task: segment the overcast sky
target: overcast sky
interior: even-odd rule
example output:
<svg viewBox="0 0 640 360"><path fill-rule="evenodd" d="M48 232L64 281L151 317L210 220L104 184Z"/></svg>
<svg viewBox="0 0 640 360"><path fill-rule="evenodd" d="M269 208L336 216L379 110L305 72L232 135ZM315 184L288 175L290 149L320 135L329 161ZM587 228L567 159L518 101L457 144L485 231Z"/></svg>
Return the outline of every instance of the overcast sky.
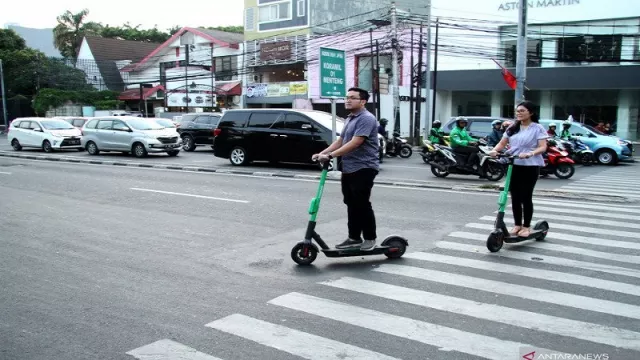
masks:
<svg viewBox="0 0 640 360"><path fill-rule="evenodd" d="M36 28L52 28L56 26L56 16L69 10L75 13L85 8L90 9L88 20L111 25L120 25L129 22L134 26L140 24L142 28L151 28L157 24L159 29L165 30L176 25L185 26L215 26L242 25L244 1L240 0L201 0L154 2L123 0L110 0L106 1L88 0L33 0L29 1L5 1L0 12L0 27L10 23L15 23L21 26Z"/></svg>

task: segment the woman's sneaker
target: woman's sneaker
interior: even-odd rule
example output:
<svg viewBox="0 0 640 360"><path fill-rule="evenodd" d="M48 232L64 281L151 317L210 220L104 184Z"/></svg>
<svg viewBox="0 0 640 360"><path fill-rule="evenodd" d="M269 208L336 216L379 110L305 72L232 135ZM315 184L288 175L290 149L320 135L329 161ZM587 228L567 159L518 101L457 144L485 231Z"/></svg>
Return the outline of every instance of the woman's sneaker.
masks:
<svg viewBox="0 0 640 360"><path fill-rule="evenodd" d="M361 250L370 250L376 247L376 241L374 240L364 240L364 241L361 246Z"/></svg>
<svg viewBox="0 0 640 360"><path fill-rule="evenodd" d="M363 241L362 240L358 240L349 238L343 242L335 246L336 249L341 249L355 247L361 246L363 243Z"/></svg>

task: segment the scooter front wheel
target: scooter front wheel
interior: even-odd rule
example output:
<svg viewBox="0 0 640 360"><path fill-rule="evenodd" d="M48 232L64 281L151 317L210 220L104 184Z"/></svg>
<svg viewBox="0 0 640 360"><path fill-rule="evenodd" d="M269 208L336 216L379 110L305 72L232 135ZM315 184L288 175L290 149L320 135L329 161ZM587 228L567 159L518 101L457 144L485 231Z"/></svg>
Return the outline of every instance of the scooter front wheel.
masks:
<svg viewBox="0 0 640 360"><path fill-rule="evenodd" d="M504 243L504 234L499 230L494 230L489 236L486 243L487 249L491 252L498 252L502 247Z"/></svg>
<svg viewBox="0 0 640 360"><path fill-rule="evenodd" d="M385 254L388 258L393 259L402 257L406 250L406 246L404 242L396 239L397 240L392 240L387 242L385 245L389 247L385 253Z"/></svg>
<svg viewBox="0 0 640 360"><path fill-rule="evenodd" d="M299 265L309 265L314 262L317 257L318 251L317 247L313 244L306 245L303 243L299 243L291 249L291 259Z"/></svg>

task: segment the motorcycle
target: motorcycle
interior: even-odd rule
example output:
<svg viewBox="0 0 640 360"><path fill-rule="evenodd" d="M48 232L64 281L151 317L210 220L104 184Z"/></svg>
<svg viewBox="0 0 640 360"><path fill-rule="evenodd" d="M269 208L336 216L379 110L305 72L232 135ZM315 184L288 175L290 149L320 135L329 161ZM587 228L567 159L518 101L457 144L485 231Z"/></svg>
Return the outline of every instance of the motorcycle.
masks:
<svg viewBox="0 0 640 360"><path fill-rule="evenodd" d="M408 143L406 139L400 136L400 133L394 131L393 138L390 142L387 143L386 152L390 156L394 156L398 155L402 158L409 158L412 154L412 147Z"/></svg>
<svg viewBox="0 0 640 360"><path fill-rule="evenodd" d="M595 157L593 152L585 143L578 139L573 139L568 141L566 140L561 140L560 143L559 149L568 152L570 158L576 163L580 163L585 166L591 166L595 161Z"/></svg>
<svg viewBox="0 0 640 360"><path fill-rule="evenodd" d="M437 150L432 142L428 140L424 139L422 142L423 144L420 155L421 155L424 163L429 164L431 160L432 162L435 155ZM442 138L445 146L449 146L449 137L447 136L443 136Z"/></svg>
<svg viewBox="0 0 640 360"><path fill-rule="evenodd" d="M540 174L543 178L553 174L560 179L569 179L575 174L575 162L570 158L568 153L559 148L554 140L549 140L548 142L547 151L544 157L545 166L540 170Z"/></svg>
<svg viewBox="0 0 640 360"><path fill-rule="evenodd" d="M379 147L379 162L382 163L385 156L386 152L387 143L385 137L379 134L378 133Z"/></svg>
<svg viewBox="0 0 640 360"><path fill-rule="evenodd" d="M450 174L473 175L477 175L492 181L499 181L505 176L505 166L489 155L491 148L486 146L486 142L481 139L477 146L478 155L476 160L473 165L465 164L469 155L455 153L452 148L445 146L434 144L429 144L436 149L434 154L422 157L431 166L431 171L436 177L445 178Z"/></svg>

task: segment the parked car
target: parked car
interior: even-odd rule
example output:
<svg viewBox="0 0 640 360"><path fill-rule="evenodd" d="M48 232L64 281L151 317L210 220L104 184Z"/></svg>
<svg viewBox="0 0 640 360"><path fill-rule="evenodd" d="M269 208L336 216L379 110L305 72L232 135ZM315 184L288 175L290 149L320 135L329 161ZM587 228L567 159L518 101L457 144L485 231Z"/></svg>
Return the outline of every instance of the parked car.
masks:
<svg viewBox="0 0 640 360"><path fill-rule="evenodd" d="M464 116L468 119L468 123L466 129L469 135L477 139L486 137L492 132L492 128L491 123L495 120L505 121L513 119L509 119L500 117L482 116ZM458 117L451 117L444 125L442 128L445 135L449 135L451 131L455 126L456 118Z"/></svg>
<svg viewBox="0 0 640 360"><path fill-rule="evenodd" d="M611 165L617 164L620 161L627 161L632 162L634 149L632 143L612 135L608 135L601 132L591 126L582 124L578 122L573 122L569 130L572 135L575 136L589 147L594 153L596 159L600 164ZM559 120L543 119L539 121L547 130L549 123L553 122L558 125L558 135L562 129L562 124L565 120Z"/></svg>
<svg viewBox="0 0 640 360"><path fill-rule="evenodd" d="M177 131L177 125L171 120L163 118L150 118L154 121L165 128L174 129Z"/></svg>
<svg viewBox="0 0 640 360"><path fill-rule="evenodd" d="M253 161L260 161L298 163L311 163L311 156L323 150L332 143L332 117L329 113L313 110L289 109L247 109L237 110L233 109L225 112L214 132L214 156L229 159L233 165L245 165ZM344 123L344 119L338 117L336 124L337 135L341 133Z"/></svg>
<svg viewBox="0 0 640 360"><path fill-rule="evenodd" d="M61 116L59 117L55 117L53 118L63 120L65 121L77 128L80 130L89 119L88 117L68 116Z"/></svg>
<svg viewBox="0 0 640 360"><path fill-rule="evenodd" d="M222 116L222 113L195 113L183 115L178 126L178 132L182 139L183 145L183 149L187 151L194 151L198 145L204 145L213 146L213 141L214 137L213 132Z"/></svg>
<svg viewBox="0 0 640 360"><path fill-rule="evenodd" d="M46 152L52 152L56 150L67 149L76 149L82 152L83 148L81 142L82 135L81 131L65 121L59 119L45 118L18 118L11 122L7 134L7 138L15 151L19 151L24 147L40 148Z"/></svg>
<svg viewBox="0 0 640 360"><path fill-rule="evenodd" d="M178 156L182 143L175 129L167 129L150 119L126 116L122 117L109 116L91 119L83 128L82 146L86 148L89 154L97 155L102 151L116 151L126 153L132 153L137 157L144 157L149 153L158 153L165 152L171 156Z"/></svg>

